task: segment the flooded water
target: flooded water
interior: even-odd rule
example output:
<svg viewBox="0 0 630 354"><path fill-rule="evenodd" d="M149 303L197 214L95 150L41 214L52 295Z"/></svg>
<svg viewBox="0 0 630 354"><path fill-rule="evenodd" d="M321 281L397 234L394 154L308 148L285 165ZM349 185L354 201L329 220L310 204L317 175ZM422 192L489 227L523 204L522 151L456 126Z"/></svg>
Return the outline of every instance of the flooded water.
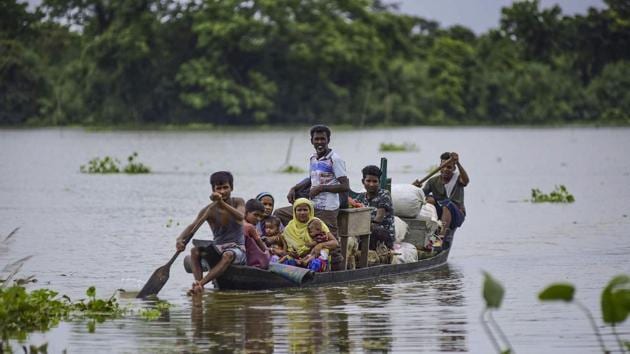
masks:
<svg viewBox="0 0 630 354"><path fill-rule="evenodd" d="M395 183L407 183L424 176L443 151L457 151L472 180L466 191L467 220L457 234L447 266L434 271L369 282L311 289L256 292L223 292L208 290L200 302L184 295L192 280L177 260L159 297L175 305L157 321L146 321L136 314L98 324L94 333L89 333L87 321L63 323L45 334L33 334L29 341L34 344L48 342L50 352L210 352L456 352L489 353L494 350L480 323L480 315L484 305L481 295L482 271L488 271L506 287L506 296L495 316L517 353L597 353L599 346L585 316L577 307L563 303L543 304L537 301L538 292L553 281L571 282L577 286L576 297L592 310L601 327L600 292L611 276L630 272L630 157L630 128L578 129L403 128L399 129L333 131L331 146L346 160L352 189L360 189L360 169L367 164L378 164L381 155L389 159L389 173ZM24 265L21 275L37 275L37 287L49 287L75 299L83 297L85 289L93 284L102 298L120 289L137 292L152 273L174 253L174 239L209 200L208 174L217 170L231 170L236 178L234 195L249 198L264 190L272 193L282 207L289 187L304 176L276 173L284 163L290 138L295 137L289 163L306 168L311 149L307 129L275 132L240 131L220 132L90 132L69 129L0 130L0 237L20 226L9 249L0 249L0 266L28 255L35 255ZM139 161L154 169L150 175L86 175L78 170L93 157L115 156L123 162L136 150ZM577 201L567 205L525 203L533 187L549 193L557 183L566 185ZM380 142L415 143L419 151L396 153L378 153ZM601 328L610 348L619 350L608 328ZM617 328L623 338L630 341L630 325ZM136 308L143 303L123 297L121 303ZM209 232L206 226L196 236L205 239Z"/></svg>

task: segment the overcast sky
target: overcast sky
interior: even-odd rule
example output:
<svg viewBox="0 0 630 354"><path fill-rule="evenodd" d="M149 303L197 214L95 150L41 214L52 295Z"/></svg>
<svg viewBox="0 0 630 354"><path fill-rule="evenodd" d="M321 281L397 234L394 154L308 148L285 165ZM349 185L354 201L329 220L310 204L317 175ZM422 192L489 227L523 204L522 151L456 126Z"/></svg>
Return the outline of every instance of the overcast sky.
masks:
<svg viewBox="0 0 630 354"><path fill-rule="evenodd" d="M399 4L399 11L403 13L408 13L439 22L442 27L447 27L458 24L462 25L469 28L478 34L485 32L489 29L498 27L500 16L500 9L514 2L510 0L385 0L386 3L395 3ZM589 7L605 8L604 0L540 0L541 8L546 8L557 4L563 9L563 14L570 15L578 13L586 13Z"/></svg>
<svg viewBox="0 0 630 354"><path fill-rule="evenodd" d="M459 24L469 28L478 34L485 32L489 29L498 27L500 15L500 9L511 4L513 0L384 0L385 3L391 3L399 4L399 12L416 15L427 19L434 20L440 23L441 27L448 27L457 24ZM541 6L544 8L559 4L562 9L564 14L571 15L578 13L585 13L589 7L597 7L601 8L605 7L603 0L540 0ZM31 6L40 4L42 0L27 0Z"/></svg>

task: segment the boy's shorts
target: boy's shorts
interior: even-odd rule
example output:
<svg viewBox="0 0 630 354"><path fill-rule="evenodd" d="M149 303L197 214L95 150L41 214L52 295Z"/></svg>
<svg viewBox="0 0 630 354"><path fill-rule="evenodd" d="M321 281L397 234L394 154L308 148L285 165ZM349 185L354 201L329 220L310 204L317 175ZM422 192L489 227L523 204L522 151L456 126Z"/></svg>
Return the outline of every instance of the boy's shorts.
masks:
<svg viewBox="0 0 630 354"><path fill-rule="evenodd" d="M246 253L243 246L235 244L215 245L213 241L205 240L193 240L194 246L198 248L200 253L201 258L207 261L210 267L211 267L217 264L221 258L222 254L228 251L234 253L234 259L231 264L240 265L246 265Z"/></svg>
<svg viewBox="0 0 630 354"><path fill-rule="evenodd" d="M217 248L221 251L221 255L222 254L226 252L232 252L235 256L233 262L232 260L232 264L239 265L245 265L247 260L246 257L246 253L241 246L235 245L227 245L226 247L222 247L218 246Z"/></svg>

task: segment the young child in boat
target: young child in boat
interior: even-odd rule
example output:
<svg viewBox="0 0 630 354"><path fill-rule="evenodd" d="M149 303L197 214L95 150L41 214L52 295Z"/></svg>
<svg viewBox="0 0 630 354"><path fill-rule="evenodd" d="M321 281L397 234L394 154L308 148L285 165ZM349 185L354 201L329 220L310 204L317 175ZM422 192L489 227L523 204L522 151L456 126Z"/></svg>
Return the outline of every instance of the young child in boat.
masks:
<svg viewBox="0 0 630 354"><path fill-rule="evenodd" d="M256 230L255 225L263 218L264 208L261 202L255 199L250 199L245 204L245 212L243 226L243 230L246 240L247 265L266 268L269 256L267 247ZM264 263L261 259L255 259L262 257L261 253L265 253Z"/></svg>
<svg viewBox="0 0 630 354"><path fill-rule="evenodd" d="M265 232L265 234L262 238L265 243L269 248L271 253L271 263L283 261L286 254L286 244L280 233L281 222L280 219L274 216L268 216L263 220Z"/></svg>
<svg viewBox="0 0 630 354"><path fill-rule="evenodd" d="M329 253L328 249L318 245L322 244L330 240L330 236L329 233L324 232L322 228L322 222L316 218L310 221L307 226L309 235L313 241L310 245L312 251L298 262L312 270L318 272L329 271L329 266L328 257Z"/></svg>

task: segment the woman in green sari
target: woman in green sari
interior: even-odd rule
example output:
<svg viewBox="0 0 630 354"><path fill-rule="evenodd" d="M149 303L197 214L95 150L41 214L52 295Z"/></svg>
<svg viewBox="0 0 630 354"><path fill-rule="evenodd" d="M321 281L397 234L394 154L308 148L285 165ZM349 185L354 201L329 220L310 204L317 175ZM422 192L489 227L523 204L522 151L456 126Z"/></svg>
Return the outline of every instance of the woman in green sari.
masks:
<svg viewBox="0 0 630 354"><path fill-rule="evenodd" d="M288 223L283 232L283 236L286 242L288 254L297 260L307 257L309 254L318 257L322 249L332 250L339 247L339 243L331 233L325 223L321 221L322 227L322 231L326 233L328 237L327 241L319 243L315 242L309 235L308 224L311 220L316 219L314 215L314 206L310 200L303 198L298 198L293 205L293 219Z"/></svg>

